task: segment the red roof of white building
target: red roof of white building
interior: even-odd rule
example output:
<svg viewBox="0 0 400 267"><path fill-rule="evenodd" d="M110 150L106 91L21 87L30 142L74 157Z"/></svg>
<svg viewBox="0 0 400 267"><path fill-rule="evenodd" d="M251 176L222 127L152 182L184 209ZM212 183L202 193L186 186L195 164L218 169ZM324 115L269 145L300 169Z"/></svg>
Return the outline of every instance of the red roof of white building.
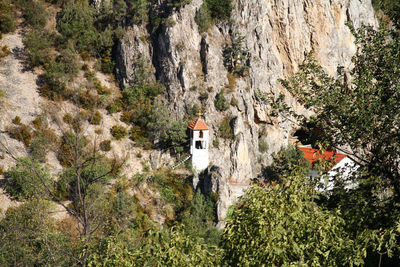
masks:
<svg viewBox="0 0 400 267"><path fill-rule="evenodd" d="M208 126L206 124L202 119L198 118L196 120L191 123L188 127L189 129L194 130L209 130Z"/></svg>
<svg viewBox="0 0 400 267"><path fill-rule="evenodd" d="M334 165L333 164L332 168L348 155L330 151L325 151L322 153L317 149L310 148L306 147L300 147L299 145L298 149L302 151L304 153L304 157L310 162L310 168L312 168L314 162L318 161L317 160L322 158L329 161L332 161Z"/></svg>

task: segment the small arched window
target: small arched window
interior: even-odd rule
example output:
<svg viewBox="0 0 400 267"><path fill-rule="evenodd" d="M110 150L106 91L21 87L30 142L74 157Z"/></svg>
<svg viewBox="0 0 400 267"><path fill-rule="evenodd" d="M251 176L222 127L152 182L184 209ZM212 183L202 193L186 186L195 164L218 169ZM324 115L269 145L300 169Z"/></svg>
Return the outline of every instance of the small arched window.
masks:
<svg viewBox="0 0 400 267"><path fill-rule="evenodd" d="M203 132L202 129L199 133L199 138L203 138Z"/></svg>

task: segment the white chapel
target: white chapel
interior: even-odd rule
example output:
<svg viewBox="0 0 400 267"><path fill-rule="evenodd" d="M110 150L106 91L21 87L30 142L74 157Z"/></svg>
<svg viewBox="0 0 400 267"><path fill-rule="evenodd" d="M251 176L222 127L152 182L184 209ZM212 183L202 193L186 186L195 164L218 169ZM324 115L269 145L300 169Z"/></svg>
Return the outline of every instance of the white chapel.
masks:
<svg viewBox="0 0 400 267"><path fill-rule="evenodd" d="M209 163L209 156L208 152L209 140L209 129L205 122L201 118L201 113L198 118L187 127L190 129L190 152L192 160L192 164L193 168L197 171L203 171L208 167Z"/></svg>

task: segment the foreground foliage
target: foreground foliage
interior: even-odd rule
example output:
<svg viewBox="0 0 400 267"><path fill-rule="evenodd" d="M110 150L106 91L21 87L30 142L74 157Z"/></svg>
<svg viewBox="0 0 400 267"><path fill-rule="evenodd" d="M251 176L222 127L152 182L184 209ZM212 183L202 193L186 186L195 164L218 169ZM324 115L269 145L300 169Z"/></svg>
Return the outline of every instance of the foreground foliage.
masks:
<svg viewBox="0 0 400 267"><path fill-rule="evenodd" d="M0 266L28 266L63 265L67 266L71 263L70 258L65 256L72 252L72 247L65 235L56 227L56 220L50 216L52 206L49 202L41 200L33 200L25 203L18 207L9 208L6 213L4 218L0 221Z"/></svg>
<svg viewBox="0 0 400 267"><path fill-rule="evenodd" d="M312 198L314 194L312 186L308 185L304 176L293 176L283 183L265 188L258 186L253 186L234 211L231 219L228 223L224 232L222 244L225 251L225 259L231 266L261 266L266 263L269 265L280 266L302 265L309 266L349 266L361 264L366 251L350 238L344 227L345 222L338 213L331 212L318 207Z"/></svg>
<svg viewBox="0 0 400 267"><path fill-rule="evenodd" d="M400 136L398 132L400 125L400 72L398 65L400 50L400 36L398 31L382 27L378 31L366 26L356 30L352 29L355 36L358 49L352 60L354 67L349 70L339 67L336 79L328 76L320 66L312 59L308 59L297 74L282 83L298 100L302 104L315 112L314 116L306 117L291 113L303 122L304 128L308 136L313 136L314 144L327 143L333 148L346 152L353 161L361 167L345 180L341 179L335 179L335 188L327 199L326 205L330 208L342 207L349 231L355 236L365 230L390 231L395 228L399 217L400 197ZM350 190L343 185L347 183L355 185Z"/></svg>

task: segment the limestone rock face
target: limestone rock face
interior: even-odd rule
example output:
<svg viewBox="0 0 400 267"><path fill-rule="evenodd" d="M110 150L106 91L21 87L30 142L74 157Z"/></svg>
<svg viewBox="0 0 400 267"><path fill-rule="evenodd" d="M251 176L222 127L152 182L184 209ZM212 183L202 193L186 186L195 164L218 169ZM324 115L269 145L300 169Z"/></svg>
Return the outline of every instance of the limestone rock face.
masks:
<svg viewBox="0 0 400 267"><path fill-rule="evenodd" d="M350 66L351 58L355 51L354 38L345 23L350 21L356 28L363 24L376 26L377 23L370 0L282 0L278 1L250 0L236 0L231 23L220 22L213 26L205 33L200 33L194 18L203 1L193 0L189 4L171 14L169 26L162 26L145 41L140 36L147 36L143 29L134 27L127 32L120 45L120 60L118 65L120 77L123 84L127 84L131 78L135 64L135 59L139 53L151 58L157 77L167 88L170 111L178 117L182 117L186 110L194 104L205 107L205 120L210 128L210 143L217 138L221 121L228 117L235 135L234 139L225 140L219 137L219 147L210 147L210 163L209 176L203 184L219 195L218 216L222 226L228 208L243 192L248 187L250 180L258 175L262 165L270 162L270 155L288 144L294 125L283 117L272 117L268 96L277 97L280 93L288 94L280 85L278 80L294 74L308 53L313 52L316 58L330 74L334 76L337 65ZM224 65L223 51L225 46L230 44L234 35L244 36L243 43L248 52L248 75L237 77L229 74ZM222 88L229 104L234 96L236 102L223 112L217 110L214 105L215 96ZM268 144L268 152L261 153L258 148L260 138ZM300 112L306 112L292 98L287 103Z"/></svg>

